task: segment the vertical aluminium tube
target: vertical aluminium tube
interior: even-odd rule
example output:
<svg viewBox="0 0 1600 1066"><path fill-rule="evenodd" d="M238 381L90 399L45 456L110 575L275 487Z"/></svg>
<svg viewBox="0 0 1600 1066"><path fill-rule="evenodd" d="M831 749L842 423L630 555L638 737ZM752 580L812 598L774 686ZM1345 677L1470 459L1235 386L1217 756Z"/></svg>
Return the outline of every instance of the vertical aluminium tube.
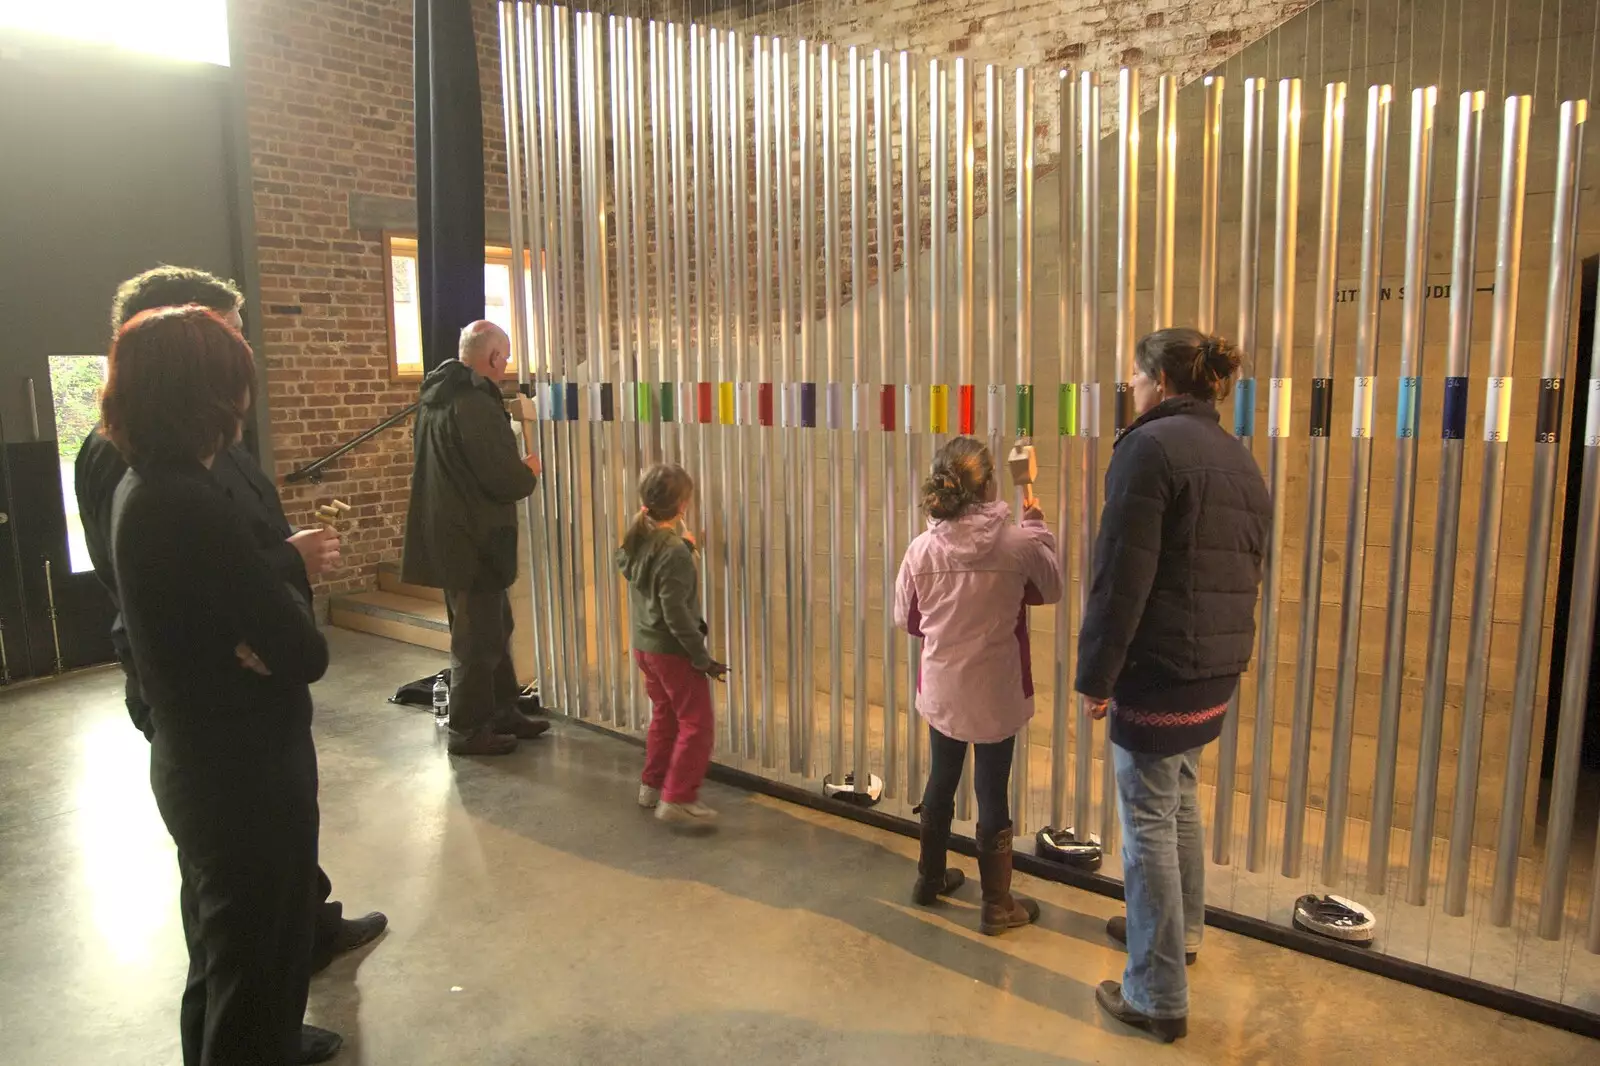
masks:
<svg viewBox="0 0 1600 1066"><path fill-rule="evenodd" d="M772 134L773 123L768 40L762 36L751 37L755 98L752 112L755 126L756 262L757 300L757 365L753 380L757 396L746 395L747 418L754 428L740 431L755 436L756 479L761 483L755 498L758 512L749 555L755 572L755 630L753 638L759 653L750 655L752 669L758 658L761 672L757 751L762 768L774 768L776 763L773 729L774 669L772 617L771 546L772 479L769 475L770 444L769 421L764 415L771 410L769 389L774 377L772 370L772 247L773 243Z"/></svg>
<svg viewBox="0 0 1600 1066"><path fill-rule="evenodd" d="M1034 168L1033 114L1033 87L1030 67L1022 66L1016 70L1015 115L1017 192L1016 197L1016 278L1015 303L1016 357L1016 432L1019 438L1031 439L1033 435L1032 348L1033 190ZM1031 751L1028 727L1026 723L1018 734L1014 761L1012 810L1016 833L1027 832ZM990 211L998 210L998 202L991 200Z"/></svg>
<svg viewBox="0 0 1600 1066"><path fill-rule="evenodd" d="M1473 300L1475 296L1480 173L1485 93L1467 91L1459 100L1448 347L1441 438L1441 455L1434 539L1434 560L1428 642L1406 894L1408 904L1425 905L1429 885L1453 610L1467 411L1468 372L1471 350Z"/></svg>
<svg viewBox="0 0 1600 1066"><path fill-rule="evenodd" d="M1078 541L1080 557L1079 606L1080 626L1085 613L1092 575L1098 516L1100 410L1097 362L1099 353L1100 189L1101 89L1097 73L1086 71L1080 74L1078 109L1080 145L1080 173L1078 214L1079 236L1080 331L1078 387L1080 452ZM1080 839L1089 839L1093 801L1093 730L1084 698L1077 699L1073 830ZM1111 792L1103 800L1108 807L1115 802Z"/></svg>
<svg viewBox="0 0 1600 1066"><path fill-rule="evenodd" d="M864 398L867 350L866 335L867 160L866 115L867 107L866 62L854 45L848 51L850 164L851 184L851 291L852 421L849 438L855 485L853 565L853 734L852 773L856 792L865 794L870 790L868 747L868 627L867 556L869 496ZM842 490L844 483L835 481L835 492Z"/></svg>
<svg viewBox="0 0 1600 1066"><path fill-rule="evenodd" d="M710 134L708 130L708 98L711 55L707 32L699 25L691 25L689 38L690 104L693 176L693 257L696 285L695 312L694 427L695 451L693 475L698 485L709 486L711 478L709 408L702 386L710 380L710 342L711 265L715 260L709 234L710 216L707 194L714 187L707 156ZM700 570L702 605L714 603L714 567L707 564L711 554L702 554ZM691 505L698 520L696 534L704 538L711 553L712 516L700 499Z"/></svg>
<svg viewBox="0 0 1600 1066"><path fill-rule="evenodd" d="M1291 404L1295 268L1297 241L1301 82L1297 79L1280 80L1279 101L1275 217L1272 355L1269 388L1269 483L1274 511L1261 597L1261 619L1257 658L1257 686L1251 804L1246 867L1253 873L1262 870L1270 805L1270 782L1275 722L1276 687L1283 544L1287 507L1288 442L1291 435Z"/></svg>
<svg viewBox="0 0 1600 1066"><path fill-rule="evenodd" d="M669 68L670 146L673 225L673 315L675 359L673 369L673 406L676 429L676 453L683 464L693 465L688 455L690 407L685 401L689 376L688 357L692 304L689 288L690 264L690 238L688 200L691 193L687 168L688 132L686 127L687 79L684 30L675 23L668 23Z"/></svg>
<svg viewBox="0 0 1600 1066"><path fill-rule="evenodd" d="M740 503L732 476L732 451L722 397L725 383L733 381L735 312L731 183L732 151L728 53L734 46L732 33L712 31L711 98L714 143L716 239L718 290L718 350L714 372L718 410L707 436L717 439L718 498L711 510L711 536L705 565L717 571L719 604L722 613L724 654L730 664L735 662L734 652L741 635L737 632L733 556L735 548L733 513ZM724 687L722 741L726 751L736 756L740 749L738 683L729 683Z"/></svg>
<svg viewBox="0 0 1600 1066"><path fill-rule="evenodd" d="M623 334L635 337L631 351L624 354L623 378L632 392L624 401L634 414L627 449L632 464L626 491L632 491L647 459L650 409L646 356L649 330L647 210L644 194L640 75L642 56L640 42L641 22L633 17L624 21L624 51L621 76L625 103L625 129L621 138L627 170L630 206L626 224L633 263L627 279L635 322L626 326ZM630 691L626 726L633 732L641 729L642 684L638 670L628 670Z"/></svg>
<svg viewBox="0 0 1600 1066"><path fill-rule="evenodd" d="M1329 439L1331 428L1333 350L1335 345L1340 207L1346 86L1342 81L1325 86L1317 268L1314 309L1312 398L1309 431L1309 478L1305 542L1301 574L1301 613L1294 698L1292 734L1286 794L1282 872L1285 877L1299 878L1303 857L1316 679L1326 513Z"/></svg>
<svg viewBox="0 0 1600 1066"><path fill-rule="evenodd" d="M846 775L843 725L842 580L842 508L839 488L844 484L844 461L840 443L841 413L839 350L839 211L838 169L841 161L837 143L839 122L837 59L832 45L821 45L821 77L824 265L825 269L824 315L827 391L827 426L825 434L829 467L829 542L830 779L835 788L842 788Z"/></svg>
<svg viewBox="0 0 1600 1066"><path fill-rule="evenodd" d="M1562 930L1578 780L1588 699L1597 584L1597 558L1600 554L1600 329L1595 329L1589 381L1574 403L1584 405L1585 424L1580 497L1574 521L1574 554L1568 629L1546 843L1546 862L1538 920L1538 935L1545 939L1559 939ZM1600 951L1600 903L1592 900L1588 936L1589 951Z"/></svg>
<svg viewBox="0 0 1600 1066"><path fill-rule="evenodd" d="M1475 824L1503 501L1520 267L1531 96L1510 96L1505 103L1489 376L1486 389L1484 466L1473 584L1473 593L1455 793L1443 908L1447 915L1461 917L1466 911Z"/></svg>
<svg viewBox="0 0 1600 1066"><path fill-rule="evenodd" d="M1385 642L1378 735L1378 753L1369 830L1367 891L1381 894L1387 890L1391 830L1399 748L1399 732L1409 594L1416 481L1418 412L1420 404L1433 174L1433 146L1437 88L1414 88L1412 97L1404 294L1410 297L1403 305L1396 430L1397 449Z"/></svg>
<svg viewBox="0 0 1600 1066"><path fill-rule="evenodd" d="M1510 727L1489 920L1500 928L1510 924L1514 906L1528 767L1532 738L1535 691L1538 684L1557 471L1561 452L1566 353L1570 338L1570 324L1587 100L1568 100L1561 103L1545 321L1534 445L1534 464Z"/></svg>
<svg viewBox="0 0 1600 1066"><path fill-rule="evenodd" d="M778 111L777 146L778 232L777 289L779 300L779 353L782 381L781 462L790 475L784 478L786 639L786 721L790 772L803 772L803 728L801 628L803 591L798 553L804 543L799 528L800 495L797 482L802 468L796 432L799 410L793 332L794 292L792 288L793 256L793 130L790 104L792 76L788 43L775 37L773 44L775 63L775 94Z"/></svg>
<svg viewBox="0 0 1600 1066"><path fill-rule="evenodd" d="M1002 439L1005 429L1002 405L1004 347L1001 330L1004 294L1003 267L1005 236L1001 206L1004 200L1004 129L1003 82L999 68L991 64L984 67L985 178L987 209L986 213L987 249L985 269L987 378L985 419L989 449L997 465L1003 463Z"/></svg>
<svg viewBox="0 0 1600 1066"><path fill-rule="evenodd" d="M1215 330L1217 321L1218 226L1220 191L1223 108L1225 96L1225 79L1220 76L1208 76L1204 78L1205 99L1202 138L1202 191L1196 327L1200 332L1208 334Z"/></svg>
<svg viewBox="0 0 1600 1066"><path fill-rule="evenodd" d="M897 567L895 448L896 413L891 356L893 341L891 282L893 271L892 224L893 162L890 145L890 67L881 51L874 50L872 60L876 179L877 290L880 415L883 526L881 607L883 711L883 796L892 798L898 795L899 753L899 707L897 679L897 650L892 606Z"/></svg>
<svg viewBox="0 0 1600 1066"><path fill-rule="evenodd" d="M917 123L918 83L916 66L909 52L898 54L900 91L899 120L902 161L901 190L903 273L903 334L905 398L903 414L907 453L907 540L916 537L918 529L922 428L917 421L920 359L918 266L920 253L920 222L917 211L920 198L919 142ZM920 798L922 783L922 738L915 702L921 641L908 635L906 642L907 726L905 736L905 792L908 798ZM885 670L890 669L887 652Z"/></svg>
<svg viewBox="0 0 1600 1066"><path fill-rule="evenodd" d="M1379 330L1379 302L1382 272L1392 86L1372 85L1368 93L1360 274L1356 320L1355 373L1352 390L1351 468L1332 735L1321 878L1324 884L1336 886L1343 874L1346 856L1344 846L1364 582Z"/></svg>
<svg viewBox="0 0 1600 1066"><path fill-rule="evenodd" d="M1078 167L1074 76L1070 70L1061 70L1058 75L1061 148L1058 163L1058 238L1056 259L1058 266L1058 405L1057 560L1068 589L1072 536L1070 532L1071 468L1077 433L1077 384L1075 378L1073 299L1075 288L1075 216ZM1069 720L1073 688L1070 593L1064 592L1055 608L1055 665L1051 733L1050 827L1063 832L1069 825Z"/></svg>
<svg viewBox="0 0 1600 1066"><path fill-rule="evenodd" d="M1154 290L1153 295L1153 329L1160 329L1174 325L1175 242L1177 198L1177 106L1178 86L1176 77L1170 74L1159 77L1156 157Z"/></svg>
<svg viewBox="0 0 1600 1066"><path fill-rule="evenodd" d="M974 194L975 170L974 130L974 81L972 60L959 57L955 62L955 115L957 328L959 434L975 435L974 358ZM969 748L958 793L956 817L964 821L972 818L973 794L972 754Z"/></svg>
<svg viewBox="0 0 1600 1066"><path fill-rule="evenodd" d="M665 461L673 460L675 453L667 424L672 418L672 388L668 381L668 335L671 299L668 280L671 234L667 143L668 103L667 95L668 71L665 25L652 20L648 25L650 42L649 69L649 110L651 135L651 171L653 182L653 246L655 250L655 296L653 308L655 324L655 376L651 386L657 388L653 438L658 456Z"/></svg>
<svg viewBox="0 0 1600 1066"><path fill-rule="evenodd" d="M748 123L746 54L741 37L730 34L728 56L730 83L729 115L733 134L731 163L733 236L737 254L734 261L735 355L735 416L731 434L734 452L735 535L732 556L734 567L730 578L737 596L737 682L740 706L740 752L747 757L756 756L755 655L752 649L751 582L753 508L745 427L749 420L749 373L747 332L749 327L749 281L751 274L748 215L750 158Z"/></svg>
<svg viewBox="0 0 1600 1066"><path fill-rule="evenodd" d="M800 222L798 237L800 399L798 449L800 453L801 507L801 545L799 567L801 591L801 654L802 774L807 777L815 775L814 752L816 691L812 564L815 542L815 445L816 413L815 334L816 304L815 299L816 159L816 69L811 43L803 40L798 43L799 72L798 100L799 194L798 207Z"/></svg>

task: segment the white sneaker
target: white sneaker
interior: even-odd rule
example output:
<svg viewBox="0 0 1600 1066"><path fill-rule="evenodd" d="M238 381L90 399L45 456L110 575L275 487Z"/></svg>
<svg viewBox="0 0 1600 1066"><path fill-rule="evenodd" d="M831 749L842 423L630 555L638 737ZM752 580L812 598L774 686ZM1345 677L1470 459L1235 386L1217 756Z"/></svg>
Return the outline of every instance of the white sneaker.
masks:
<svg viewBox="0 0 1600 1066"><path fill-rule="evenodd" d="M663 801L657 806L655 818L663 823L683 828L709 828L715 824L718 816L716 811L696 801L686 804L679 804Z"/></svg>
<svg viewBox="0 0 1600 1066"><path fill-rule="evenodd" d="M661 793L659 789L641 784L638 793L638 806L645 809L656 809L659 802Z"/></svg>

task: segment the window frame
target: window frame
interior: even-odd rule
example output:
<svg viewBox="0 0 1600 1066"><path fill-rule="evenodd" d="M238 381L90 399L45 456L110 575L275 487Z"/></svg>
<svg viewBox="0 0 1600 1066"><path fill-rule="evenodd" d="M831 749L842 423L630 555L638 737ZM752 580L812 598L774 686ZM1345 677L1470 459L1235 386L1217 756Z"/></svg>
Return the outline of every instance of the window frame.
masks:
<svg viewBox="0 0 1600 1066"><path fill-rule="evenodd" d="M419 256L419 240L416 234L399 230L384 230L382 236L385 317L390 381L412 383L421 381L425 374L420 363L410 364L403 370L399 359L394 282L396 257L409 258L416 262ZM489 243L484 248L484 266L504 266L510 279L512 272L513 251L510 247ZM513 332L512 350L507 369L508 374L515 376L521 354Z"/></svg>

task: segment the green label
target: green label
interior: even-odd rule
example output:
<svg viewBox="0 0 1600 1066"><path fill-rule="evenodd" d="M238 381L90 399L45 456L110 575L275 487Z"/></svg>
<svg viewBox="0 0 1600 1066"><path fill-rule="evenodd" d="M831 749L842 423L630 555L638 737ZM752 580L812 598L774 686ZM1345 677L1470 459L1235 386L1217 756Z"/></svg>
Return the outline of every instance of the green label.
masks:
<svg viewBox="0 0 1600 1066"><path fill-rule="evenodd" d="M1033 435L1034 421L1034 406L1032 385L1019 383L1016 387L1016 432L1019 437L1029 437Z"/></svg>
<svg viewBox="0 0 1600 1066"><path fill-rule="evenodd" d="M1079 385L1063 383L1059 387L1058 412L1058 431L1061 436L1077 436L1079 432L1078 421L1078 401Z"/></svg>
<svg viewBox="0 0 1600 1066"><path fill-rule="evenodd" d="M675 422L675 400L673 383L663 382L660 387L660 420L665 423Z"/></svg>
<svg viewBox="0 0 1600 1066"><path fill-rule="evenodd" d="M647 422L652 420L652 389L649 383L639 382L634 389L636 406L635 415L636 419L641 422Z"/></svg>

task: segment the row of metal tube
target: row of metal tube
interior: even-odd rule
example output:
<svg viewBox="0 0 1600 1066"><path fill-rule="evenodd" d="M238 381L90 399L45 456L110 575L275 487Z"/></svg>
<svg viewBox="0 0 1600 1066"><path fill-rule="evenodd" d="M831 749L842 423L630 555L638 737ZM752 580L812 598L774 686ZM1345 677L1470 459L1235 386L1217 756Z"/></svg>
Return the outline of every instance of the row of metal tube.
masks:
<svg viewBox="0 0 1600 1066"><path fill-rule="evenodd" d="M683 461L701 486L704 604L736 669L719 707L730 754L777 770L780 702L789 772L815 773L816 438L821 435L826 482L828 746L824 766L834 790L916 796L926 772L910 698L920 648L905 640L903 658L888 614L899 548L921 528L916 489L930 456L950 432L976 428L974 107L978 71L968 60L916 62L908 56L591 14L507 1L500 6L514 261L527 265L528 286L512 288L523 385L539 400L536 442L551 472L528 505L540 689L566 711L637 730L645 715L636 673L628 668L622 597L611 557L642 463ZM1302 86L1297 78L1278 83L1270 334L1258 340L1266 82L1244 81L1237 338L1241 350L1269 349L1267 476L1274 500L1273 534L1263 583L1245 867L1266 866L1290 449ZM1097 537L1101 248L1100 79L1092 72L1060 74L1057 528L1063 569L1088 574ZM1443 909L1464 914L1478 788L1515 345L1530 98L1505 101L1482 480L1462 720ZM1509 752L1507 751L1490 920L1508 925L1515 898L1559 449L1586 101L1561 106L1546 326ZM1406 899L1427 901L1443 724L1461 496L1485 94L1465 93L1459 103L1447 364L1428 648ZM1367 94L1351 475L1321 879L1336 886L1343 876L1376 390L1392 87L1373 85ZM1302 876L1326 513L1346 85L1326 86L1307 455L1310 478L1282 852L1282 875ZM1003 205L1007 118L1003 77L984 69L988 212L986 419L998 459L1011 435L1032 436L1033 77L1015 71L1010 133L1015 162L1015 218L1009 261ZM1153 307L1142 321L1135 303L1140 169L1139 86L1136 71L1121 71L1116 129L1117 165L1114 431L1130 421L1134 344L1148 327L1176 325L1177 82L1164 76L1158 88ZM1397 452L1372 820L1366 865L1368 892L1387 890L1397 764L1425 326L1422 299L1404 300L1398 372ZM1593 631L1600 414L1590 385L1581 518L1539 932L1560 935L1591 632ZM1096 830L1107 848L1116 837L1110 758L1093 786L1094 732L1081 701L1072 698L1070 601L1056 608L1054 702L1051 708L1050 824ZM1224 81L1205 78L1199 192L1198 298L1192 322L1216 330ZM1432 201L1436 89L1412 92L1404 268L1406 291L1424 289ZM1220 747L1212 859L1231 862L1240 708L1230 710ZM881 551L882 748L873 760L868 674L870 553ZM1235 392L1235 432L1254 436L1255 370L1249 367ZM1003 310L1006 263L1014 265L1014 335L1008 345ZM1024 756L1013 780L1013 806L1020 821L1029 795ZM869 528L875 467L882 478L881 540ZM876 301L877 384L870 386L869 305ZM853 554L844 555L844 495L853 486ZM1591 896L1590 948L1600 951L1600 888ZM785 700L778 697L774 649L785 632ZM588 435L577 430L580 375L588 381ZM849 346L844 345L841 268L849 265ZM952 390L947 335L953 296L956 389ZM868 228L875 222L876 288L869 285ZM922 213L929 217L928 276L921 274ZM923 198L920 163L926 146L932 192ZM845 730L845 687L853 685L851 729ZM971 817L970 774L957 815ZM896 241L895 146L901 154Z"/></svg>

